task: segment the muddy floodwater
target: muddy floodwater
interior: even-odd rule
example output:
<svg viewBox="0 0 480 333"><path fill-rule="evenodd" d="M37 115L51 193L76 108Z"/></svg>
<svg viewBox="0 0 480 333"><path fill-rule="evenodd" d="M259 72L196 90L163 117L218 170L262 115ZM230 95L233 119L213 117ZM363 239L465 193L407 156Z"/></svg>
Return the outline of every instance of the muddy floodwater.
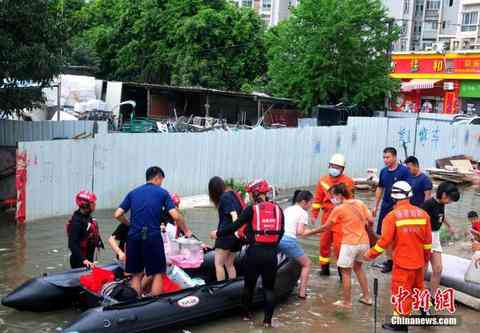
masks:
<svg viewBox="0 0 480 333"><path fill-rule="evenodd" d="M0 298L28 279L46 273L56 272L69 269L67 244L64 228L66 217L31 222L24 226L16 226L10 215L0 215ZM335 274L327 278L318 276L318 268L316 264L312 272L308 293L309 297L305 302L292 297L285 303L279 305L275 315L274 332L282 333L305 332L345 333L350 332L360 333L373 332L373 308L355 302L353 310L348 312L336 310L331 304L340 297L340 284ZM27 332L56 332L81 314L74 310L40 314L21 312L0 306L0 333ZM470 254L470 244L465 236L468 229L466 222L466 215L469 210L479 207L480 196L475 196L472 190L466 190L460 202L447 207L447 216L457 229L457 239L447 245L444 252L468 258ZM233 312L231 317L199 325L184 327L176 332L208 333L241 332L263 332L261 325L262 313L258 312L255 322L244 322ZM198 208L184 211L187 220L196 235L208 243L213 244L207 238L208 232L216 227L217 219L216 212L210 208ZM373 277L379 278L379 319L383 320L385 316L391 314L389 287L389 275L385 275L369 264L367 268L370 284L373 285ZM460 328L435 328L435 331L445 332L461 329L463 333L478 332L479 313L457 304L457 314L460 319ZM99 222L104 241L106 240L118 223L111 218L112 211L100 211L95 214ZM318 251L318 237L301 241L309 255L316 256ZM99 261L106 262L113 260L111 250L107 249L99 255ZM364 192L357 195L371 205L373 198L373 194ZM353 291L354 302L358 297L360 292L358 284L354 282ZM411 328L413 332L425 331L420 328ZM378 331L383 332L379 325Z"/></svg>

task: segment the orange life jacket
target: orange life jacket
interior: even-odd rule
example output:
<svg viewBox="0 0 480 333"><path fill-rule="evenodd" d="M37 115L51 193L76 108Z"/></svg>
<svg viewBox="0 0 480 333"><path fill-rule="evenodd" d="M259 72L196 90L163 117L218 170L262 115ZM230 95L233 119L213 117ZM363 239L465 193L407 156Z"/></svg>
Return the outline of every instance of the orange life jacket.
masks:
<svg viewBox="0 0 480 333"><path fill-rule="evenodd" d="M271 202L263 202L253 206L253 218L251 223L254 234L255 243L264 244L273 244L278 243L283 224L282 216L280 211L280 207L276 204Z"/></svg>

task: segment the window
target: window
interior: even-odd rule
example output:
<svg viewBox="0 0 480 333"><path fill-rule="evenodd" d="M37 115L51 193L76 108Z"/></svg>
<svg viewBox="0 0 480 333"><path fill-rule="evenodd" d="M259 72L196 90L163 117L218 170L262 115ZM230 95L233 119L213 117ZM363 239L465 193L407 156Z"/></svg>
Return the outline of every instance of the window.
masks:
<svg viewBox="0 0 480 333"><path fill-rule="evenodd" d="M273 1L269 0L263 0L262 3L262 9L265 10L270 10L271 8L271 2Z"/></svg>
<svg viewBox="0 0 480 333"><path fill-rule="evenodd" d="M449 0L449 7L452 7L454 2L454 0Z"/></svg>
<svg viewBox="0 0 480 333"><path fill-rule="evenodd" d="M252 7L252 0L242 0L242 6L247 7Z"/></svg>
<svg viewBox="0 0 480 333"><path fill-rule="evenodd" d="M429 10L436 10L440 9L440 1L436 0L437 1L429 0L426 3L426 9Z"/></svg>
<svg viewBox="0 0 480 333"><path fill-rule="evenodd" d="M423 50L428 50L432 48L433 44L432 42L424 42L423 45Z"/></svg>
<svg viewBox="0 0 480 333"><path fill-rule="evenodd" d="M410 1L411 0L404 0L404 4L403 11L404 14L408 14L409 13Z"/></svg>
<svg viewBox="0 0 480 333"><path fill-rule="evenodd" d="M442 29L446 29L446 21L442 21Z"/></svg>
<svg viewBox="0 0 480 333"><path fill-rule="evenodd" d="M422 2L418 2L418 0L415 4L415 16L419 17L423 16L423 8L424 10L423 4L423 0Z"/></svg>
<svg viewBox="0 0 480 333"><path fill-rule="evenodd" d="M437 31L438 27L438 22L436 21L425 21L424 25L425 29L425 30L432 31Z"/></svg>
<svg viewBox="0 0 480 333"><path fill-rule="evenodd" d="M401 34L403 34L403 35L408 33L408 22L404 21L402 24L401 29Z"/></svg>
<svg viewBox="0 0 480 333"><path fill-rule="evenodd" d="M470 12L464 12L462 16L462 23L461 30L462 32L475 31L477 30L478 18L478 12L474 11Z"/></svg>

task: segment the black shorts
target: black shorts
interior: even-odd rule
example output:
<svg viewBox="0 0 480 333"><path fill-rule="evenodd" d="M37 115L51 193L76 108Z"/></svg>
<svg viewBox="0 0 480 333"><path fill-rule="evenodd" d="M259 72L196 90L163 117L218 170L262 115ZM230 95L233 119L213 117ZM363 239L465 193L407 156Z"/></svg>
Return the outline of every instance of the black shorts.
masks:
<svg viewBox="0 0 480 333"><path fill-rule="evenodd" d="M240 240L233 235L228 235L230 236L226 236L218 238L215 242L215 248L226 250L228 250L231 252L237 252L241 250L241 245L242 247Z"/></svg>
<svg viewBox="0 0 480 333"><path fill-rule="evenodd" d="M126 246L126 259L125 270L127 273L136 274L145 272L147 276L151 276L157 274L166 272L166 260L163 242L161 235L154 237L150 237L146 240L136 240L128 239Z"/></svg>

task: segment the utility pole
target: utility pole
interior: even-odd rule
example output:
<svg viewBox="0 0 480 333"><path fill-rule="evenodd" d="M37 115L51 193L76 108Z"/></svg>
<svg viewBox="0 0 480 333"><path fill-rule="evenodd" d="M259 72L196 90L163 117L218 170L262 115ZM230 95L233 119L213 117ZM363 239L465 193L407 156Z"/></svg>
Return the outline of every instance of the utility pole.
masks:
<svg viewBox="0 0 480 333"><path fill-rule="evenodd" d="M57 86L57 121L60 121L61 117L60 118L61 106L61 75L59 75L59 78Z"/></svg>
<svg viewBox="0 0 480 333"><path fill-rule="evenodd" d="M389 18L387 22L387 30L388 36L390 36L393 30L394 25L395 21L393 18ZM384 116L388 118L388 112L390 108L391 94L390 90L389 92L388 90L387 97L387 104L385 108L385 112ZM393 43L390 43L387 50L387 58L391 65L392 59L392 55Z"/></svg>
<svg viewBox="0 0 480 333"><path fill-rule="evenodd" d="M61 75L60 73L57 88L57 121L60 121L61 119L60 113L61 111ZM61 14L62 24L63 26L64 20L64 4L65 6L64 0L62 0ZM63 58L63 46L60 50L60 56L62 60Z"/></svg>

